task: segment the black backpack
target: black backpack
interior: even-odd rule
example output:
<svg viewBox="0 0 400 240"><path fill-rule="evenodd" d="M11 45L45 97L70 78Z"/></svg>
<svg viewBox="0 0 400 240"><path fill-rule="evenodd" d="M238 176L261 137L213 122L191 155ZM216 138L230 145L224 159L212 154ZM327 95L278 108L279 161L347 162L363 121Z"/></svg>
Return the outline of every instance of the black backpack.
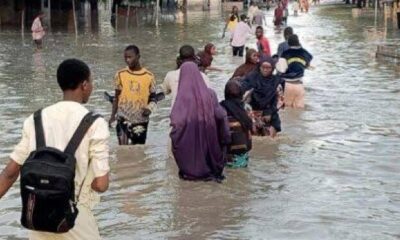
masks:
<svg viewBox="0 0 400 240"><path fill-rule="evenodd" d="M36 139L36 150L31 152L29 156L21 168L20 189L21 187L22 209L21 224L25 227L32 230L60 233L67 232L74 227L75 221L78 214L78 210L76 206L74 181L75 173L76 159L74 155L87 131L92 124L100 115L94 115L90 112L83 118L67 146L64 152L52 147L47 147L45 141L41 115L41 110L34 112L34 120ZM79 198L80 190L77 198Z"/></svg>

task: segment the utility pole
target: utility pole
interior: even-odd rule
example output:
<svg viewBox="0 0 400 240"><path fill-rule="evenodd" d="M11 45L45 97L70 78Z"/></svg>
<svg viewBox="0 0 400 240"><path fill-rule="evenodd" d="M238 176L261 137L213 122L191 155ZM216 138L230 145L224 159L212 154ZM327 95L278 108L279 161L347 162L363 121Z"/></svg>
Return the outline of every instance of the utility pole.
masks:
<svg viewBox="0 0 400 240"><path fill-rule="evenodd" d="M118 16L119 6L117 3L116 7L115 18L115 28L117 34L118 32Z"/></svg>
<svg viewBox="0 0 400 240"><path fill-rule="evenodd" d="M155 12L156 16L156 19L155 24L157 28L159 24L159 8L160 0L158 0L156 1L156 5L155 9L156 13Z"/></svg>
<svg viewBox="0 0 400 240"><path fill-rule="evenodd" d="M48 24L50 30L51 28L51 0L48 0Z"/></svg>
<svg viewBox="0 0 400 240"><path fill-rule="evenodd" d="M25 5L22 10L21 17L21 32L22 38L24 41L24 36L25 20Z"/></svg>
<svg viewBox="0 0 400 240"><path fill-rule="evenodd" d="M375 27L377 25L377 21L378 7L378 0L375 0L375 19L374 23L375 21Z"/></svg>
<svg viewBox="0 0 400 240"><path fill-rule="evenodd" d="M126 28L130 27L129 26L130 11L130 7L131 9L130 4L128 1L128 6L126 20Z"/></svg>
<svg viewBox="0 0 400 240"><path fill-rule="evenodd" d="M78 34L77 25L76 12L75 5L75 0L72 0L73 16L74 24L75 32L76 38Z"/></svg>

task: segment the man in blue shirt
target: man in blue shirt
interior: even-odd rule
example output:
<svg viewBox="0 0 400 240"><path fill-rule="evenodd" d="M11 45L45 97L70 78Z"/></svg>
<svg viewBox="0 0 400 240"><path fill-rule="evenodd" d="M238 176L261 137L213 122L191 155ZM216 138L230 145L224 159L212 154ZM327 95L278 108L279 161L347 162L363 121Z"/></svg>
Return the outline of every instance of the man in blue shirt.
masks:
<svg viewBox="0 0 400 240"><path fill-rule="evenodd" d="M278 57L281 57L283 52L289 49L290 48L288 43L288 39L292 34L293 36L293 31L292 27L286 27L284 30L284 37L285 41L279 44L277 52Z"/></svg>
<svg viewBox="0 0 400 240"><path fill-rule="evenodd" d="M278 62L276 67L278 71L282 73L281 76L285 81L285 89L284 94L285 102L285 106L289 107L298 108L304 108L304 98L305 92L302 80L304 76L304 70L310 66L310 63L313 57L308 51L301 47L298 37L295 33L288 38L288 44L290 48L282 53L281 57Z"/></svg>

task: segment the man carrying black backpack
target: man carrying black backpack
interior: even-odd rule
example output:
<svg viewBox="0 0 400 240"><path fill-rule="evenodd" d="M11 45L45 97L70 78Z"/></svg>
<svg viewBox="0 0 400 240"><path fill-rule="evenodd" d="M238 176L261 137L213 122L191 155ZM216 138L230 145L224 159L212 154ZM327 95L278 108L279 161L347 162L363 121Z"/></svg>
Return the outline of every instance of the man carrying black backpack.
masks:
<svg viewBox="0 0 400 240"><path fill-rule="evenodd" d="M100 239L98 228L91 209L98 200L98 195L94 192L103 192L108 189L109 179L109 151L108 140L109 136L108 125L104 119L88 111L82 104L87 103L93 88L89 67L82 61L75 59L68 59L61 63L57 71L57 81L63 92L63 100L55 104L38 111L25 120L22 133L22 139L10 156L11 160L0 175L0 198L4 195L21 174L21 185L22 209L21 222L23 226L31 230L29 234L30 239Z"/></svg>

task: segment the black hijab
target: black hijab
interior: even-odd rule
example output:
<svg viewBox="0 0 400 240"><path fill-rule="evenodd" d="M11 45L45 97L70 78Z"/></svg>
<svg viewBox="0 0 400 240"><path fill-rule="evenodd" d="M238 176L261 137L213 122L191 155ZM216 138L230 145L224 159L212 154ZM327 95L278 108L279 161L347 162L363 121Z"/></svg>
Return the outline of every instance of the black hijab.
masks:
<svg viewBox="0 0 400 240"><path fill-rule="evenodd" d="M226 109L228 113L236 119L246 131L250 131L252 128L252 121L245 110L242 102L242 98L243 94L240 87L240 83L238 81L234 80L229 80L231 81L228 81L225 87L225 100L221 102L221 105Z"/></svg>
<svg viewBox="0 0 400 240"><path fill-rule="evenodd" d="M246 77L250 84L253 89L252 96L251 104L254 110L262 110L266 114L272 114L277 111L276 103L277 101L277 96L276 92L278 85L282 82L280 77L276 76L272 73L268 76L263 76L260 69L261 65L265 62L271 63L272 69L273 72L275 66L275 62L273 58L269 57L262 57L258 65L257 69L256 69Z"/></svg>

